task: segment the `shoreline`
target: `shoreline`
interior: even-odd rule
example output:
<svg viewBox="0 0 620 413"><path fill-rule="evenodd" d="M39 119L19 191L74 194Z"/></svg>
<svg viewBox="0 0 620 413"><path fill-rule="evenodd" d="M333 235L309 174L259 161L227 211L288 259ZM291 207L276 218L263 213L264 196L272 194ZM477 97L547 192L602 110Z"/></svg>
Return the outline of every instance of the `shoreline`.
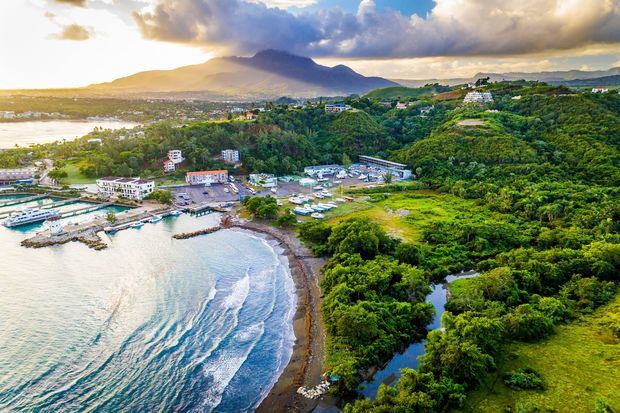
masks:
<svg viewBox="0 0 620 413"><path fill-rule="evenodd" d="M287 257L291 275L295 284L297 296L297 305L293 319L295 339L290 360L267 395L258 406L255 411L259 413L298 412L311 412L322 399L309 399L298 393L297 389L302 386L313 387L321 383L324 366L324 356L325 334L320 312L321 306L321 293L319 283L320 271L326 263L326 259L315 257L299 240L291 231L284 230L254 221L229 222L223 227L241 229L259 234L277 242L283 250L283 255Z"/></svg>

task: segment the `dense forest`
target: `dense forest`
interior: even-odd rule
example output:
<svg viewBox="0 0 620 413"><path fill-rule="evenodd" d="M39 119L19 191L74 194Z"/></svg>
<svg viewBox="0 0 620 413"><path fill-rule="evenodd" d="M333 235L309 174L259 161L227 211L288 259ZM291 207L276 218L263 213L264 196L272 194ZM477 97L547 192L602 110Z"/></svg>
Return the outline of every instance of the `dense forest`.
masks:
<svg viewBox="0 0 620 413"><path fill-rule="evenodd" d="M343 377L342 390L354 390L364 369L384 361L384 354L400 350L403 340L408 340L425 322L422 316L412 320L418 323L403 329L398 320L385 317L385 306L401 302L400 289L389 286L385 279L397 286L401 279L391 270L376 271L371 278L365 266L407 266L408 270L435 280L461 269L476 269L483 272L450 301L442 322L445 329L431 332L427 337L426 350L417 370L406 369L395 387L381 386L376 400L359 400L345 407L345 412L420 412L443 411L463 405L469 390L477 388L496 367L497 359L507 342L537 342L553 334L557 325L579 317L610 301L616 292L620 268L620 121L617 95L575 94L568 90L540 85L490 84L497 102L486 109L474 106L458 107L445 112L442 120L425 136L389 153L395 158L408 164L428 187L474 201L495 214L490 218L474 208L472 213L425 226L422 242L412 243L391 239L377 227L369 237L366 230L356 230L353 242L333 235L341 226L361 224L344 221L334 228L318 222L301 226L299 234L319 252L331 256L322 284L326 296L323 311L330 336L328 366ZM541 385L537 373L525 366L505 380L514 388ZM389 197L397 188L357 190L376 198ZM591 400L592 411L611 411L605 400ZM606 326L610 334L620 339L618 324ZM411 294L408 303L420 306L420 295ZM392 331L403 332L403 337L393 337ZM540 411L531 406L518 411Z"/></svg>

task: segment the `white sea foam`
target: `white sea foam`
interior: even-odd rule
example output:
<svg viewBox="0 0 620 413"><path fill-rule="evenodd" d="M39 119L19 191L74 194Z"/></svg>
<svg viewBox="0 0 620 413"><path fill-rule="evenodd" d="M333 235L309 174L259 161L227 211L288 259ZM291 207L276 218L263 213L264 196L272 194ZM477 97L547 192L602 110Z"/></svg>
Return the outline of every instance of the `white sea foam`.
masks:
<svg viewBox="0 0 620 413"><path fill-rule="evenodd" d="M203 375L211 381L203 397L203 406L195 411L202 411L207 408L210 412L220 404L224 392L229 383L245 362L256 344L260 339L264 333L264 324L262 322L248 327L242 332L236 333L233 337L230 344L225 351L221 351L217 356L205 363L203 370Z"/></svg>

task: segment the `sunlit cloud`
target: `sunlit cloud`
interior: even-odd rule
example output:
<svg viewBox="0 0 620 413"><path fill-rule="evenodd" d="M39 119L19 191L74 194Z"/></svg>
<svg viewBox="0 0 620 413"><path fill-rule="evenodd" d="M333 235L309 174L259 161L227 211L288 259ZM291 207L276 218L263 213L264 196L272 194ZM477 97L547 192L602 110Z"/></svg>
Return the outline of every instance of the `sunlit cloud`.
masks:
<svg viewBox="0 0 620 413"><path fill-rule="evenodd" d="M89 39L91 37L91 33L89 29L83 26L76 24L71 24L63 27L61 32L53 35L52 37L61 40L84 41Z"/></svg>
<svg viewBox="0 0 620 413"><path fill-rule="evenodd" d="M80 7L84 7L86 2L86 0L54 0L56 3L67 4Z"/></svg>

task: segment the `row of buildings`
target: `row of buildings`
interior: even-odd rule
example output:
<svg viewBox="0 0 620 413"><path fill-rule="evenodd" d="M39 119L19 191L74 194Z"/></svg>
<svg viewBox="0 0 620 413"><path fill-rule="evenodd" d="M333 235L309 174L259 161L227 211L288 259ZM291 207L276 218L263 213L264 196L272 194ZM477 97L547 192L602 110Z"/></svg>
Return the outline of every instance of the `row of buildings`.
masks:
<svg viewBox="0 0 620 413"><path fill-rule="evenodd" d="M36 179L38 171L37 167L23 167L25 168L5 169L0 169L0 185L27 184L33 184Z"/></svg>

